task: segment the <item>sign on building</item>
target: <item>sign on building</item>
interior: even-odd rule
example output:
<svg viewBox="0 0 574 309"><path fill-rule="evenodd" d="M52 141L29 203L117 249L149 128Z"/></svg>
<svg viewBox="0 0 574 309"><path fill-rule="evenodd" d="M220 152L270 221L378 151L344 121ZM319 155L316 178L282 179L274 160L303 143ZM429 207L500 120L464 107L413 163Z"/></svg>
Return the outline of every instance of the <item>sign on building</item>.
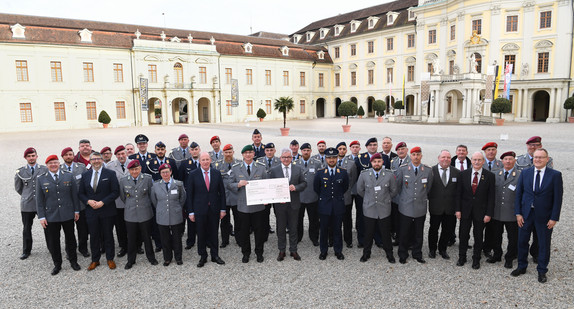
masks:
<svg viewBox="0 0 574 309"><path fill-rule="evenodd" d="M231 104L233 107L237 107L239 104L239 97L238 80L236 79L231 79Z"/></svg>
<svg viewBox="0 0 574 309"><path fill-rule="evenodd" d="M142 111L148 111L148 79L146 78L140 78L140 84L139 88L140 98L140 102Z"/></svg>

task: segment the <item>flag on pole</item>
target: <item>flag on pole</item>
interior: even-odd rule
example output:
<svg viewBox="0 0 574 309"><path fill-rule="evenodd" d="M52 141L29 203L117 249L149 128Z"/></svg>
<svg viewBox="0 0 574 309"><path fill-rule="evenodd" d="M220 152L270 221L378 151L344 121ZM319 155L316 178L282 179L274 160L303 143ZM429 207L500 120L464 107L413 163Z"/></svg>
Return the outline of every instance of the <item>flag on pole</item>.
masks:
<svg viewBox="0 0 574 309"><path fill-rule="evenodd" d="M500 66L496 66L496 78L494 84L494 95L493 100L494 100L498 98L498 93L499 85L502 73L502 68L501 70Z"/></svg>
<svg viewBox="0 0 574 309"><path fill-rule="evenodd" d="M506 63L505 74L504 90L504 94L506 99L509 99L510 88L512 73L513 64Z"/></svg>

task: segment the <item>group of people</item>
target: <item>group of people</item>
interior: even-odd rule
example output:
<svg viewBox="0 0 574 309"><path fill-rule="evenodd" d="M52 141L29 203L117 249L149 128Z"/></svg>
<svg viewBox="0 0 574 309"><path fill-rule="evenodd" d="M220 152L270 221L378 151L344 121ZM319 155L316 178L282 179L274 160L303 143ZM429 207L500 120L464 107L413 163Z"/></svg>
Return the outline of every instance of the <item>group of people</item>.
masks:
<svg viewBox="0 0 574 309"><path fill-rule="evenodd" d="M91 256L90 271L100 265L101 254L105 253L109 269L116 269L114 227L120 250L117 257L127 256L126 270L132 268L143 245L148 261L153 265L159 264L154 253L163 252L163 265L182 264L183 236L187 226L186 250L196 245L200 258L197 268L207 264L208 248L212 263L225 264L219 255L219 249L228 246L232 236L241 248L243 263L248 263L252 254L251 234L254 233L254 250L257 262L264 262L264 245L272 231L269 218L272 208L276 218L278 261L283 261L288 256L301 261L297 246L304 236L304 217L308 217L308 238L320 249L319 260L325 260L331 246L337 259L344 260L343 247L353 248L353 225L357 232L356 243L364 251L359 261L367 262L371 256L373 242L385 252L388 262L396 263L393 246L398 245L399 263L406 264L410 256L419 263L425 263L423 252L424 225L428 212L430 216L428 235L428 258L451 259L446 249L456 242L456 226L459 221L459 245L457 265L462 267L467 261L467 251L472 248L472 269L479 269L482 255L492 264L503 260L503 231L507 232L508 243L504 257L506 268L512 268L514 259L518 259L518 266L510 274L516 277L526 272L529 251L537 266L539 282L545 282L553 227L559 219L563 190L561 173L553 169L553 162L537 135L527 140L527 153L518 157L514 151L503 152L498 158L498 144L490 142L470 156L466 145L457 145L455 157L447 149L440 151L435 166L422 165L422 147L409 148L405 142L399 142L394 149L391 137L383 137L381 153L377 138L369 138L365 144L367 151L362 153L359 141L337 143L336 147L328 147L322 139L316 145L317 153L312 155L312 144L294 141L278 152L273 143L263 144L261 133L256 129L251 136L254 143L241 148L241 159L236 159L233 144L222 145L218 135L211 138L211 151L205 152L184 133L178 137L179 144L168 156L164 142L156 142L153 153L148 152L148 138L142 134L135 137L135 144L119 145L113 150L107 146L99 152L93 151L89 140L80 140L77 155L70 146L61 151L62 164L57 155L48 155L44 166L39 164L37 151L30 146L24 153L27 164L17 170L14 189L20 194L23 228L23 251L20 259L28 258L32 248L32 224L37 214L54 264L52 275L58 274L63 266L59 231L64 230L66 254L73 270L80 270L76 250L85 257ZM288 178L291 202L253 205L247 202L246 187L251 181L270 178ZM473 245L468 245L472 227ZM353 222L353 204L356 214Z"/></svg>

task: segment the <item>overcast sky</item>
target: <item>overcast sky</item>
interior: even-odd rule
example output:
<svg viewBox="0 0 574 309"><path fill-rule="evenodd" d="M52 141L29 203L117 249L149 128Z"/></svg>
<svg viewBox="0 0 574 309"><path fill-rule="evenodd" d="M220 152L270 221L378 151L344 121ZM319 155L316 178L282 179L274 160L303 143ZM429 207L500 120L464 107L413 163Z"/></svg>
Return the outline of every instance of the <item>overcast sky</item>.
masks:
<svg viewBox="0 0 574 309"><path fill-rule="evenodd" d="M205 0L201 1L193 0L142 0L138 1L128 0L98 0L94 1L76 0L20 0L12 1L2 0L0 12L17 14L67 18L112 22L182 29L246 35L252 32L262 31L291 34L314 21L391 1L392 0L368 0L352 1L334 0L330 1L288 0Z"/></svg>

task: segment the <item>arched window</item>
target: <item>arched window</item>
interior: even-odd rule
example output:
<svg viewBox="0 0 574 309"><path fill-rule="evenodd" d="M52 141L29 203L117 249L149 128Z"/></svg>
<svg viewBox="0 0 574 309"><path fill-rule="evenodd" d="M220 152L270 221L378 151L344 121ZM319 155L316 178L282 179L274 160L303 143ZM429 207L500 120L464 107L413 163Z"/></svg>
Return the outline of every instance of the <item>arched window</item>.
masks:
<svg viewBox="0 0 574 309"><path fill-rule="evenodd" d="M182 85L184 81L183 76L183 69L182 64L178 62L174 66L175 80L176 84L181 85Z"/></svg>

